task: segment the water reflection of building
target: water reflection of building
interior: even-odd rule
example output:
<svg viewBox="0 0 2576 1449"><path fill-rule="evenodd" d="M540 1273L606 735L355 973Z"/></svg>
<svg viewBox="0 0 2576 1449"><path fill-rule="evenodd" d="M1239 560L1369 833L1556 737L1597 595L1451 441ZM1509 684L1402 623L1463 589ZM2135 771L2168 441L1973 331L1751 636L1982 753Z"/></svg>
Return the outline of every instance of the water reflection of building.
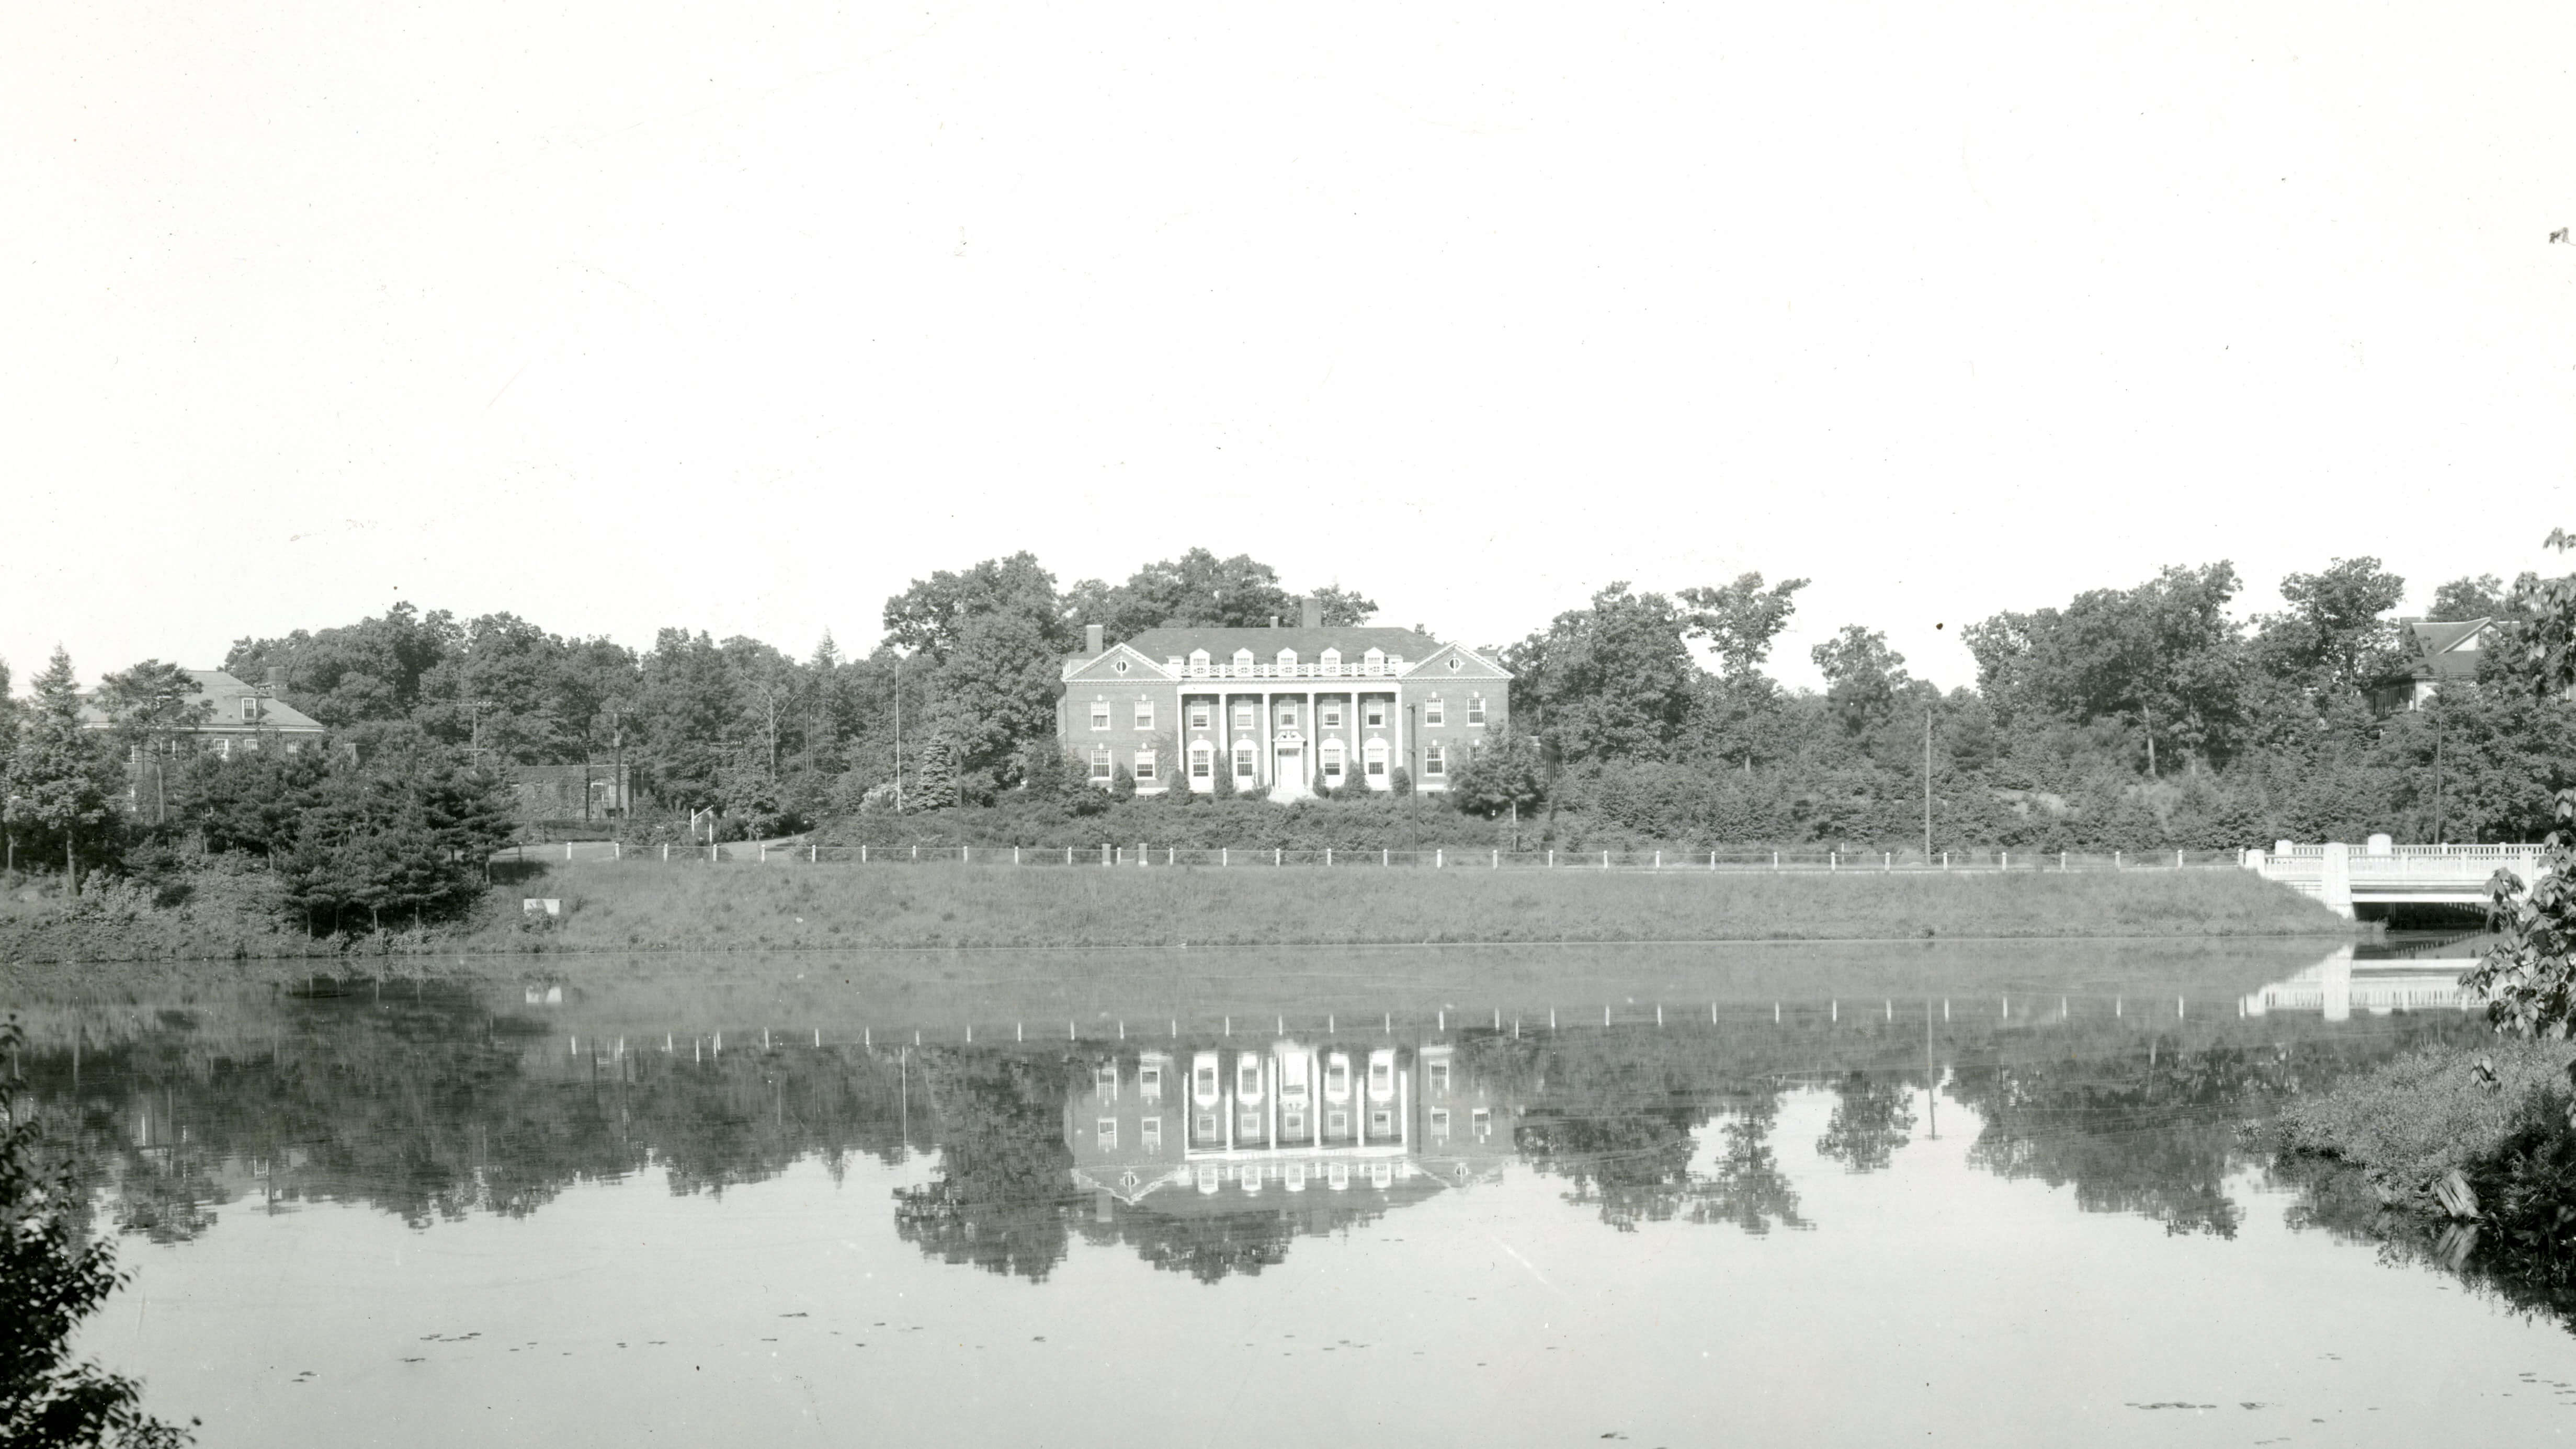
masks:
<svg viewBox="0 0 2576 1449"><path fill-rule="evenodd" d="M2472 957L2356 960L2354 949L2346 945L2311 967L2242 998L2243 1014L2260 1017L2277 1011L2320 1012L2326 1021L2346 1021L2356 1009L2370 1015L2387 1015L2396 1011L2467 1011L2483 1004L2477 995L2459 984L2460 975L2476 964Z"/></svg>
<svg viewBox="0 0 2576 1449"><path fill-rule="evenodd" d="M1064 1126L1075 1185L1113 1202L1160 1212L1234 1212L1314 1203L1317 1228L1338 1215L1335 1206L1373 1213L1457 1185L1497 1177L1512 1151L1509 1112L1464 1070L1449 1044L1350 1046L1283 1039L1256 1046L1150 1050L1100 1062L1067 1106Z"/></svg>

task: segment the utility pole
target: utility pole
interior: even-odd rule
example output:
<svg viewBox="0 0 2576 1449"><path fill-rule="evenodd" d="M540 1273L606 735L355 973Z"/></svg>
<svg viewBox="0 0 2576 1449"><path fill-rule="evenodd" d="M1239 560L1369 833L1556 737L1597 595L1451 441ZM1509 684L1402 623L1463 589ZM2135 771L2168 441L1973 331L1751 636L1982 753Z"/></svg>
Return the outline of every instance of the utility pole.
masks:
<svg viewBox="0 0 2576 1449"><path fill-rule="evenodd" d="M2435 737L2434 759L2436 819L2434 832L2437 844L2446 841L2444 810L2444 788L2442 746L2442 713L2437 695L2432 710Z"/></svg>
<svg viewBox="0 0 2576 1449"><path fill-rule="evenodd" d="M902 810L902 739L901 684L899 676L895 687L894 714L895 756L894 760L895 806L898 815Z"/></svg>
<svg viewBox="0 0 2576 1449"><path fill-rule="evenodd" d="M1924 718L1924 851L1927 865L1931 859L1932 849L1932 714L1927 706Z"/></svg>

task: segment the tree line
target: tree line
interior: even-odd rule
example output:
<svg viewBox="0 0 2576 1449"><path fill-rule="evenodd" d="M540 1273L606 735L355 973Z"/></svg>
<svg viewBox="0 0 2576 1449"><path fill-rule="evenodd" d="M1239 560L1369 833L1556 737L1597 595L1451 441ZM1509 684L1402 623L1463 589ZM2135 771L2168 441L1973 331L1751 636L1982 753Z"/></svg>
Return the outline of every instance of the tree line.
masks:
<svg viewBox="0 0 2576 1449"><path fill-rule="evenodd" d="M2376 559L2359 557L2281 581L2282 610L2240 619L2232 564L2166 568L2149 580L1967 625L1977 683L1946 691L1913 676L1881 631L1847 624L1811 651L1823 688L1784 687L1766 668L1808 581L1758 575L1658 592L1616 582L1517 642L1484 649L1513 671L1509 724L1457 768L1442 799L1307 802L1281 814L1290 835L1402 834L1406 841L1480 841L1508 818L1523 845L1903 846L1934 849L2209 849L2291 838L2533 839L2576 758L2576 715L2545 679L2569 649L2568 590L2556 581L2464 577L2432 594L2435 618L2494 618L2482 673L2411 709L2385 689L2410 663L2395 610L2406 585ZM1027 552L928 574L885 601L877 645L849 655L828 634L801 660L760 640L664 628L648 649L558 635L508 613L466 619L405 604L350 624L235 641L222 664L242 680L283 679L282 699L332 731L326 751L210 758L188 747L202 708L184 671L150 660L82 689L60 653L8 709L7 822L15 865L130 869L183 849L244 854L291 876L291 907L319 928L433 917L472 898L480 860L512 830L506 788L516 766L622 762L636 784L630 832L671 831L709 811L727 836L772 836L833 824L855 836L1004 842L1053 836L1078 817L1117 838L1197 838L1248 807L1199 797L1112 799L1090 788L1055 738L1060 669L1093 622L1113 641L1165 625L1257 626L1298 613L1299 601L1269 564L1201 549L1142 567L1123 582L1058 580ZM1339 583L1313 590L1332 624L1367 624L1378 605ZM109 726L84 729L85 700Z"/></svg>

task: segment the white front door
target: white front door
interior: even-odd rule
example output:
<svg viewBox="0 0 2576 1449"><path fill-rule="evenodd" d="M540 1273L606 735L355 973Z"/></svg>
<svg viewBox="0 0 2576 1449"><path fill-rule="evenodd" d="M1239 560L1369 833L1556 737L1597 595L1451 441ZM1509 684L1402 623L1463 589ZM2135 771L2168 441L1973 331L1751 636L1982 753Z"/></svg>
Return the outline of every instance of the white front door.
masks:
<svg viewBox="0 0 2576 1449"><path fill-rule="evenodd" d="M1271 793L1273 799L1282 801L1305 797L1309 792L1305 768L1305 757L1302 742L1282 742L1276 748L1276 778Z"/></svg>

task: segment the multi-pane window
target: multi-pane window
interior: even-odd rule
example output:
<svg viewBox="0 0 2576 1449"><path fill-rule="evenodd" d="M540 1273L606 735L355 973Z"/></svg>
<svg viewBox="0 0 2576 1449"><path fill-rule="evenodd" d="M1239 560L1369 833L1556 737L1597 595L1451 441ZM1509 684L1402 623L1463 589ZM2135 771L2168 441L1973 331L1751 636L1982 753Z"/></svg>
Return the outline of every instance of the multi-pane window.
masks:
<svg viewBox="0 0 2576 1449"><path fill-rule="evenodd" d="M1322 772L1327 781L1337 785L1341 782L1344 769L1344 758L1341 750L1330 745L1322 752Z"/></svg>
<svg viewBox="0 0 2576 1449"><path fill-rule="evenodd" d="M1103 1065L1096 1070L1095 1091L1103 1100L1115 1101L1118 1094L1118 1079L1116 1069L1113 1065Z"/></svg>
<svg viewBox="0 0 2576 1449"><path fill-rule="evenodd" d="M1474 1108L1471 1113L1471 1128L1480 1139L1490 1133L1490 1111L1485 1108Z"/></svg>
<svg viewBox="0 0 2576 1449"><path fill-rule="evenodd" d="M1445 721L1444 703L1435 697L1424 705L1424 723L1428 726L1441 726Z"/></svg>
<svg viewBox="0 0 2576 1449"><path fill-rule="evenodd" d="M1191 704L1189 711L1189 726L1194 729L1208 729L1211 725L1211 709L1207 701L1196 701Z"/></svg>
<svg viewBox="0 0 2576 1449"><path fill-rule="evenodd" d="M1151 700L1139 699L1134 706L1134 727L1139 730L1151 730L1154 726L1154 706Z"/></svg>
<svg viewBox="0 0 2576 1449"><path fill-rule="evenodd" d="M1162 1130L1162 1119L1158 1117L1146 1117L1141 1122L1141 1138L1144 1149L1149 1153L1158 1152L1161 1146Z"/></svg>
<svg viewBox="0 0 2576 1449"><path fill-rule="evenodd" d="M1363 722L1368 728L1384 727L1386 707L1385 701L1372 699L1363 705Z"/></svg>
<svg viewBox="0 0 2576 1449"><path fill-rule="evenodd" d="M1236 704L1234 726L1237 731L1249 731L1256 727L1256 707L1248 701Z"/></svg>
<svg viewBox="0 0 2576 1449"><path fill-rule="evenodd" d="M1480 726L1485 724L1485 702L1480 694L1471 696L1467 706L1466 721L1470 726Z"/></svg>
<svg viewBox="0 0 2576 1449"><path fill-rule="evenodd" d="M1326 703L1319 706L1320 726L1326 729L1338 729L1342 727L1343 710L1339 703Z"/></svg>
<svg viewBox="0 0 2576 1449"><path fill-rule="evenodd" d="M1249 780L1255 776L1254 752L1248 745L1236 750L1234 758L1234 774L1238 779Z"/></svg>
<svg viewBox="0 0 2576 1449"><path fill-rule="evenodd" d="M1298 714L1297 706L1292 702L1283 702L1279 708L1280 725L1285 728L1292 728L1296 726Z"/></svg>
<svg viewBox="0 0 2576 1449"><path fill-rule="evenodd" d="M1157 778L1156 752L1149 750L1138 750L1133 755L1133 770L1134 778L1141 782L1151 781Z"/></svg>
<svg viewBox="0 0 2576 1449"><path fill-rule="evenodd" d="M1096 731L1105 731L1111 727L1111 711L1108 702L1104 700L1095 700L1090 706L1090 727Z"/></svg>
<svg viewBox="0 0 2576 1449"><path fill-rule="evenodd" d="M1253 656L1249 648L1236 650L1232 661L1237 677L1247 676L1252 672Z"/></svg>
<svg viewBox="0 0 2576 1449"><path fill-rule="evenodd" d="M1090 761L1090 777L1095 780L1107 780L1112 777L1113 765L1111 753L1105 745L1093 750Z"/></svg>
<svg viewBox="0 0 2576 1449"><path fill-rule="evenodd" d="M1140 1068L1139 1077L1140 1093L1145 1101L1160 1101L1163 1071L1159 1064L1147 1064Z"/></svg>
<svg viewBox="0 0 2576 1449"><path fill-rule="evenodd" d="M1436 1139L1444 1139L1448 1136L1450 1128L1450 1114L1447 1109L1435 1108L1429 1112L1429 1124L1431 1132Z"/></svg>
<svg viewBox="0 0 2576 1449"><path fill-rule="evenodd" d="M1371 1134L1381 1137L1391 1135L1393 1120L1391 1112L1383 1110L1372 1111L1370 1122Z"/></svg>
<svg viewBox="0 0 2576 1449"><path fill-rule="evenodd" d="M1212 775L1212 752L1202 740L1191 752L1190 761L1190 774L1193 779L1209 779Z"/></svg>
<svg viewBox="0 0 2576 1449"><path fill-rule="evenodd" d="M1445 755L1443 747L1440 743L1434 742L1426 746L1424 764L1426 777L1438 777L1445 775Z"/></svg>
<svg viewBox="0 0 2576 1449"><path fill-rule="evenodd" d="M1384 739L1371 739L1365 749L1365 774L1372 778L1380 777L1386 774L1387 748Z"/></svg>
<svg viewBox="0 0 2576 1449"><path fill-rule="evenodd" d="M1444 1057L1427 1062L1427 1081L1430 1089L1439 1092L1445 1092L1449 1089L1451 1063Z"/></svg>
<svg viewBox="0 0 2576 1449"><path fill-rule="evenodd" d="M1341 658L1340 652L1334 648L1327 648L1322 652L1320 660L1324 674L1334 675L1339 673Z"/></svg>
<svg viewBox="0 0 2576 1449"><path fill-rule="evenodd" d="M1118 1128L1118 1120L1113 1117L1097 1118L1097 1130L1098 1146L1103 1149L1113 1149L1117 1146Z"/></svg>

